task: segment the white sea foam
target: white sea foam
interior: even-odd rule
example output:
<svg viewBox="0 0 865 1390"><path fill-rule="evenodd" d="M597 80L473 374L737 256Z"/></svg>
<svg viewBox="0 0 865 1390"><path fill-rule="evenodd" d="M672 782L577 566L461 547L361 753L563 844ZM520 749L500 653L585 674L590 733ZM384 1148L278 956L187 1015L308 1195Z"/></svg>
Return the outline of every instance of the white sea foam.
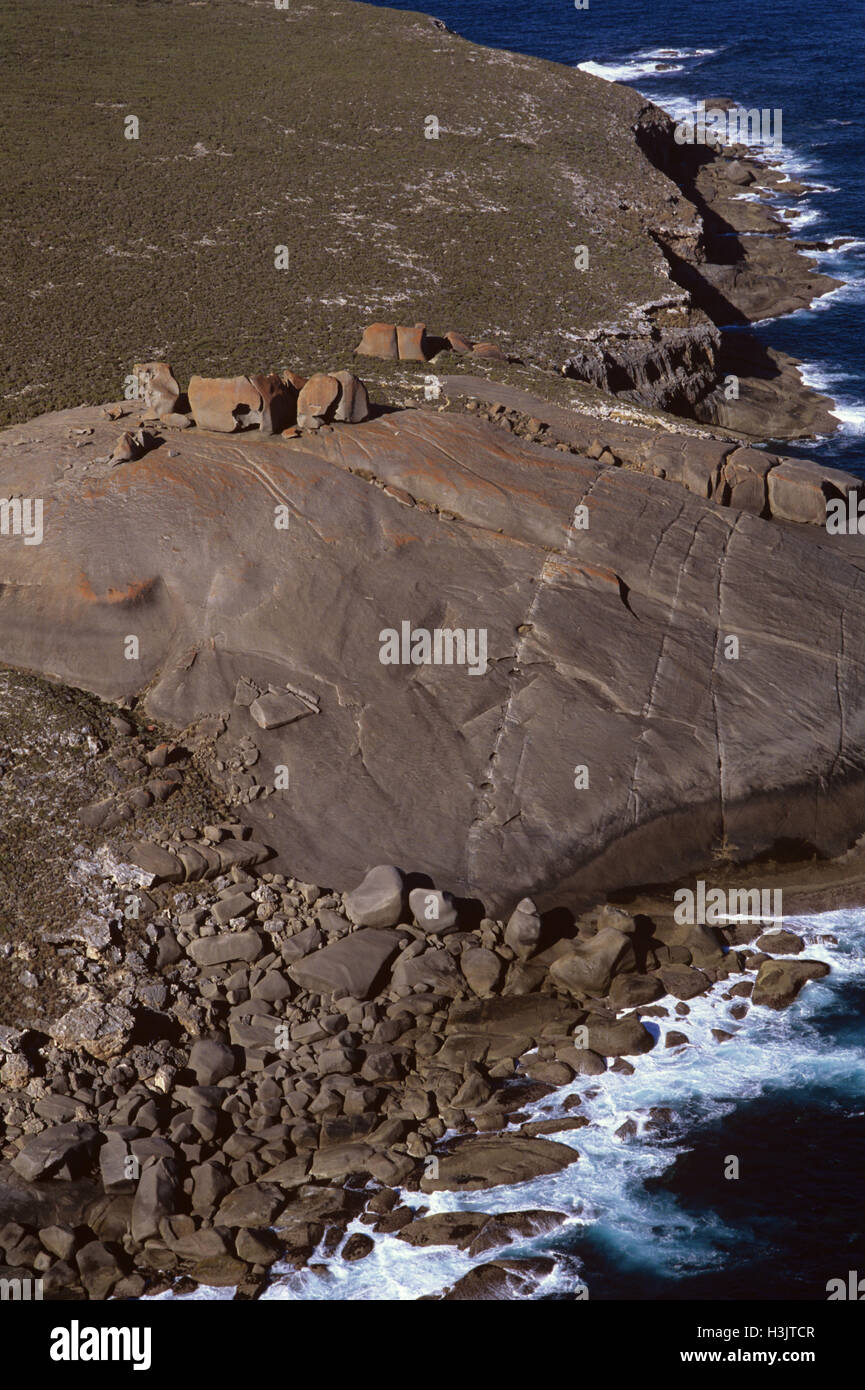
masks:
<svg viewBox="0 0 865 1390"><path fill-rule="evenodd" d="M645 76L663 76L663 72L658 72L657 61L634 61L618 64L604 64L589 60L578 64L579 70L611 82L632 83ZM663 71L669 72L682 70L681 66L674 65Z"/></svg>

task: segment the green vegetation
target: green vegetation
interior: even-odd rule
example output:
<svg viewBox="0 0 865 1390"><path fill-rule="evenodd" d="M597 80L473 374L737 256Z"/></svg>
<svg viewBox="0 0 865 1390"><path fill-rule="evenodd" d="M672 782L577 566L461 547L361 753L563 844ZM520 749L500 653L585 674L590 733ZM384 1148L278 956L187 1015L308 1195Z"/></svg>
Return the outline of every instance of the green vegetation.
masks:
<svg viewBox="0 0 865 1390"><path fill-rule="evenodd" d="M427 322L432 332L458 328L476 339L492 338L527 362L553 370L585 330L625 318L629 308L670 291L663 260L645 228L676 215L676 191L642 156L631 133L642 99L569 68L475 46L436 27L428 17L334 0L293 0L290 10L237 0L0 0L0 80L4 86L2 160L0 421L17 421L51 408L118 398L133 362L166 357L184 382L193 371L222 374L289 366L307 370L349 365L363 325L372 320ZM574 246L590 247L591 270L574 270ZM441 139L425 139L424 122L431 113L440 119ZM278 245L290 247L290 269L274 268ZM127 115L139 117L140 139L124 138Z"/></svg>

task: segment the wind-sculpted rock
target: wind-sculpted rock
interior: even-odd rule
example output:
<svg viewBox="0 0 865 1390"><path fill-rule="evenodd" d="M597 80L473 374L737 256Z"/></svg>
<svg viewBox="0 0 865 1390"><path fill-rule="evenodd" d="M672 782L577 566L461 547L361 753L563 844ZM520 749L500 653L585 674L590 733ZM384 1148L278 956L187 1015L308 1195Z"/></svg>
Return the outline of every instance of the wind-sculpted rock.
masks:
<svg viewBox="0 0 865 1390"><path fill-rule="evenodd" d="M253 376L249 379L254 389L258 391L260 396L260 429L263 434L279 434L293 423L296 416L296 395L284 382L280 375L273 373Z"/></svg>
<svg viewBox="0 0 865 1390"><path fill-rule="evenodd" d="M319 428L321 424L332 419L335 413L341 390L340 383L335 377L324 374L317 374L310 378L300 391L297 402L297 423L299 428L312 429Z"/></svg>
<svg viewBox="0 0 865 1390"><path fill-rule="evenodd" d="M158 416L175 412L181 394L179 386L168 363L162 362L151 362L135 365L133 370L138 382L139 395L148 411L152 414Z"/></svg>
<svg viewBox="0 0 865 1390"><path fill-rule="evenodd" d="M471 353L473 346L472 342L463 334L457 330L449 330L445 336L447 342L451 350L459 355L463 355Z"/></svg>
<svg viewBox="0 0 865 1390"><path fill-rule="evenodd" d="M350 423L359 423L369 416L369 399L365 383L348 371L339 371L332 374L334 379L340 383L341 391L334 416L335 421Z"/></svg>
<svg viewBox="0 0 865 1390"><path fill-rule="evenodd" d="M429 355L426 340L426 325L420 323L411 327L397 326L397 337L399 357L401 361L426 361Z"/></svg>
<svg viewBox="0 0 865 1390"><path fill-rule="evenodd" d="M696 495L676 481L527 442L487 422L451 412L404 410L286 441L188 430L175 457L161 447L115 471L101 464L117 428L94 407L48 416L22 441L20 429L0 433L0 474L8 491L46 500L43 543L0 545L0 659L115 700L141 698L145 714L183 728L206 714L225 721L214 754L225 766L252 739L259 769L288 768L292 791L269 786L237 814L273 852L271 868L343 890L357 885L370 863L408 864L460 898L479 898L498 917L529 895L541 912L567 901L577 911L619 889L698 873L723 843L743 862L771 849L778 834L836 856L865 828L865 608L859 536L831 537L822 527L783 525ZM258 689L316 691L320 714L263 729L234 695L241 677ZM93 427L92 444L57 478L56 456L73 428ZM193 843L189 871L173 846L167 876L178 882L223 851ZM599 423L562 410L559 427L591 443ZM395 889L385 915L394 926L403 904ZM225 426L233 429L238 392L229 392ZM129 634L137 638L139 659L124 655ZM588 784L575 789L575 768L585 767ZM291 518L288 528L273 525L279 509ZM716 441L722 458L739 446Z"/></svg>
<svg viewBox="0 0 865 1390"><path fill-rule="evenodd" d="M244 377L211 379L193 375L189 383L188 392L191 412L199 429L229 433L234 432L252 413L261 411L261 394L248 378Z"/></svg>
<svg viewBox="0 0 865 1390"><path fill-rule="evenodd" d="M355 351L359 355L365 355L385 359L398 359L404 361L427 361L432 354L426 335L426 324L420 323L410 326L397 326L380 323L374 323L365 328L361 341Z"/></svg>
<svg viewBox="0 0 865 1390"><path fill-rule="evenodd" d="M388 359L397 359L399 355L397 333L397 328L393 324L373 323L365 328L360 344L355 350L356 354Z"/></svg>

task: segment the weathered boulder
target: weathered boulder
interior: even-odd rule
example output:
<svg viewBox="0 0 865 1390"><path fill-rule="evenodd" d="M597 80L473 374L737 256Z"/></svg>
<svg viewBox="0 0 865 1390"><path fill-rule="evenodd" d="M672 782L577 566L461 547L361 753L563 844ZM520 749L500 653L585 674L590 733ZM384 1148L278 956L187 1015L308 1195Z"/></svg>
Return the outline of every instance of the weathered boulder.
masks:
<svg viewBox="0 0 865 1390"><path fill-rule="evenodd" d="M141 841L131 845L127 852L127 856L133 864L150 874L158 881L169 882L181 882L184 877L184 869L182 863L176 855L149 841Z"/></svg>
<svg viewBox="0 0 865 1390"><path fill-rule="evenodd" d="M409 903L415 922L431 936L441 935L454 927L457 921L457 909L450 894L426 888L416 888L409 893Z"/></svg>
<svg viewBox="0 0 865 1390"><path fill-rule="evenodd" d="M505 943L520 960L527 960L537 948L541 934L541 920L533 901L527 897L520 901L508 921L505 931Z"/></svg>
<svg viewBox="0 0 865 1390"><path fill-rule="evenodd" d="M367 326L364 330L361 342L355 350L356 354L388 359L397 359L399 355L397 329L393 324L375 323Z"/></svg>
<svg viewBox="0 0 865 1390"><path fill-rule="evenodd" d="M438 1297L445 1301L508 1301L525 1300L533 1294L544 1279L555 1270L555 1261L550 1258L538 1256L530 1259L496 1260L474 1266Z"/></svg>
<svg viewBox="0 0 865 1390"><path fill-rule="evenodd" d="M157 1158L144 1168L138 1181L133 1202L131 1220L131 1234L136 1241L143 1241L158 1234L161 1220L175 1211L180 1187L179 1171L173 1159Z"/></svg>
<svg viewBox="0 0 865 1390"><path fill-rule="evenodd" d="M590 1018L587 1025L589 1044L588 1050L602 1057L616 1057L642 1054L651 1050L655 1044L655 1038L643 1025L635 1014L630 1014L611 1022Z"/></svg>
<svg viewBox="0 0 865 1390"><path fill-rule="evenodd" d="M250 929L194 939L189 945L188 952L198 966L207 967L233 961L254 961L262 952L262 938L256 931Z"/></svg>
<svg viewBox="0 0 865 1390"><path fill-rule="evenodd" d="M566 1145L544 1139L510 1135L501 1135L494 1138L480 1138L461 1141L452 1153L439 1158L437 1176L423 1176L420 1181L420 1188L426 1192L453 1190L472 1191L505 1184L510 1185L558 1172L580 1159L578 1152Z"/></svg>
<svg viewBox="0 0 865 1390"><path fill-rule="evenodd" d="M757 949L773 955L798 955L805 947L805 942L798 934L786 929L763 933L757 940L755 944Z"/></svg>
<svg viewBox="0 0 865 1390"><path fill-rule="evenodd" d="M427 325L420 323L413 326L400 326L396 328L399 358L403 361L426 361L428 357L425 329Z"/></svg>
<svg viewBox="0 0 865 1390"><path fill-rule="evenodd" d="M461 970L471 989L481 997L488 997L494 993L501 979L503 968L502 958L495 952L483 947L469 947L461 953L459 962Z"/></svg>
<svg viewBox="0 0 865 1390"><path fill-rule="evenodd" d="M151 362L135 365L133 370L138 382L139 397L151 414L158 416L173 413L176 409L180 396L180 388L168 363L162 362Z"/></svg>
<svg viewBox="0 0 865 1390"><path fill-rule="evenodd" d="M122 1278L124 1271L118 1252L101 1242L93 1240L81 1247L76 1254L76 1262L83 1287L87 1292L89 1298L99 1300L107 1298L115 1284Z"/></svg>
<svg viewBox="0 0 865 1390"><path fill-rule="evenodd" d="M479 357L504 363L508 362L508 357L497 344L486 342L480 342L473 345L472 350L472 354Z"/></svg>
<svg viewBox="0 0 865 1390"><path fill-rule="evenodd" d="M664 988L660 979L655 974L620 974L615 977L609 991L610 1006L616 1009L630 1009L653 1002L663 995Z"/></svg>
<svg viewBox="0 0 865 1390"><path fill-rule="evenodd" d="M429 990L434 993L456 998L464 989L464 980L453 957L445 950L434 949L417 956L401 960L394 969L392 979L393 988L399 991Z"/></svg>
<svg viewBox="0 0 865 1390"><path fill-rule="evenodd" d="M466 336L457 330L450 330L445 334L445 338L451 350L460 355L471 353L473 344Z"/></svg>
<svg viewBox="0 0 865 1390"><path fill-rule="evenodd" d="M106 1061L122 1053L128 1043L134 1027L134 1018L129 1010L117 1002L99 999L74 1006L49 1026L52 1038L58 1047L66 1049L80 1048L98 1060Z"/></svg>
<svg viewBox="0 0 865 1390"><path fill-rule="evenodd" d="M128 462L139 458L143 451L143 440L141 431L125 431L116 441L110 457L110 461L112 465Z"/></svg>
<svg viewBox="0 0 865 1390"><path fill-rule="evenodd" d="M233 432L250 419L250 412L260 413L262 403L261 392L247 377L225 378L205 378L194 375L190 380L188 390L190 409L198 428L219 432Z"/></svg>
<svg viewBox="0 0 865 1390"><path fill-rule="evenodd" d="M371 927L388 927L396 925L400 921L404 897L404 881L401 871L392 865L379 865L369 870L360 884L345 896L345 910L350 920L358 926Z"/></svg>
<svg viewBox="0 0 865 1390"><path fill-rule="evenodd" d="M550 967L550 977L556 985L572 992L600 996L608 994L614 974L634 972L637 966L632 939L613 927L605 927L587 941L578 945L570 952L559 957Z"/></svg>
<svg viewBox="0 0 865 1390"><path fill-rule="evenodd" d="M387 967L399 949L399 936L393 931L363 928L311 954L289 968L289 975L301 987L315 993L328 994L346 994L358 999L366 999L373 994Z"/></svg>
<svg viewBox="0 0 865 1390"><path fill-rule="evenodd" d="M216 1224L233 1228L251 1228L268 1227L284 1203L284 1197L279 1188L265 1183L251 1183L234 1189L225 1197L217 1213Z"/></svg>
<svg viewBox="0 0 865 1390"><path fill-rule="evenodd" d="M759 515L765 515L768 506L767 478L770 471L778 462L777 456L764 451L747 448L739 448L726 458L722 469L724 481L729 491L728 501L730 506L747 510Z"/></svg>
<svg viewBox="0 0 865 1390"><path fill-rule="evenodd" d="M312 376L300 391L297 400L297 424L300 429L316 429L334 417L341 392L341 384L334 376L319 373Z"/></svg>
<svg viewBox="0 0 865 1390"><path fill-rule="evenodd" d="M369 416L369 399L366 387L362 380L348 371L339 371L332 374L334 379L340 383L341 391L334 415L336 421L351 423L359 423Z"/></svg>
<svg viewBox="0 0 865 1390"><path fill-rule="evenodd" d="M99 1167L103 1188L106 1193L131 1193L135 1191L136 1181L133 1175L134 1167L130 1165L131 1150L126 1139L119 1132L113 1131L105 1134L105 1141L99 1149Z"/></svg>
<svg viewBox="0 0 865 1390"><path fill-rule="evenodd" d="M224 1078L234 1074L237 1069L237 1057L231 1048L224 1044L211 1040L200 1039L194 1043L189 1055L189 1067L195 1073L197 1084L207 1086L214 1085Z"/></svg>
<svg viewBox="0 0 865 1390"><path fill-rule="evenodd" d="M75 1168L86 1167L95 1150L98 1139L98 1131L94 1125L82 1121L52 1126L26 1139L11 1163L12 1169L29 1182L51 1175L59 1167Z"/></svg>
<svg viewBox="0 0 865 1390"><path fill-rule="evenodd" d="M283 380L278 373L256 375L249 378L252 387L259 392L261 403L259 408L260 416L260 431L265 434L278 434L295 422L297 395Z"/></svg>
<svg viewBox="0 0 865 1390"><path fill-rule="evenodd" d="M279 375L284 384L293 392L296 406L296 398L300 391L307 383L308 378L289 369L285 369Z"/></svg>
<svg viewBox="0 0 865 1390"><path fill-rule="evenodd" d="M752 1004L765 1006L776 1011L788 1007L796 998L808 981L822 978L830 973L830 967L826 963L810 960L765 960L760 967L751 998Z"/></svg>
<svg viewBox="0 0 865 1390"><path fill-rule="evenodd" d="M856 477L838 470L816 468L810 461L787 458L768 473L768 493L769 505L773 518L795 522L823 525L826 517L826 501L831 498L842 497L857 485Z"/></svg>
<svg viewBox="0 0 865 1390"><path fill-rule="evenodd" d="M657 971L666 992L682 1002L706 992L711 988L711 980L700 970L684 965L671 964L662 967Z"/></svg>

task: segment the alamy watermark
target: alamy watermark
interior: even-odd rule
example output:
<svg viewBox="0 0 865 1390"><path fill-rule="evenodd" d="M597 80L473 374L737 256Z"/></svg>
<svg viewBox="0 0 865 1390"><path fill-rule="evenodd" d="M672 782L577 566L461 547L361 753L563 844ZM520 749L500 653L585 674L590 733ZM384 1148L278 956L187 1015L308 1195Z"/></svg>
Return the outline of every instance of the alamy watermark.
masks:
<svg viewBox="0 0 865 1390"><path fill-rule="evenodd" d="M81 1326L77 1319L73 1319L68 1326L58 1326L52 1329L49 1356L52 1361L74 1362L79 1361L120 1361L131 1362L133 1371L150 1369L152 1361L152 1331L149 1327Z"/></svg>
<svg viewBox="0 0 865 1390"><path fill-rule="evenodd" d="M828 534L865 534L865 498L860 499L858 491L852 488L844 497L836 497L827 499L825 513L825 526Z"/></svg>
<svg viewBox="0 0 865 1390"><path fill-rule="evenodd" d="M24 545L38 545L42 543L44 533L43 526L43 499L16 498L0 498L0 537L23 537Z"/></svg>
<svg viewBox="0 0 865 1390"><path fill-rule="evenodd" d="M673 134L677 144L720 145L728 146L736 144L770 146L777 152L782 149L782 110L778 108L730 108L714 107L707 110L705 102L699 102L693 113L677 123Z"/></svg>
<svg viewBox="0 0 865 1390"><path fill-rule="evenodd" d="M698 879L696 891L682 887L674 892L674 920L681 925L722 925L733 922L771 922L779 927L783 921L781 889L736 889L707 888L706 882Z"/></svg>
<svg viewBox="0 0 865 1390"><path fill-rule="evenodd" d="M43 1280L39 1278L22 1277L24 1278L0 1278L0 1301L41 1301L43 1297Z"/></svg>
<svg viewBox="0 0 865 1390"><path fill-rule="evenodd" d="M484 675L487 669L487 630L482 628L458 629L413 629L411 622L403 620L399 630L390 627L379 632L380 651L379 660L384 665L467 665L469 675Z"/></svg>

